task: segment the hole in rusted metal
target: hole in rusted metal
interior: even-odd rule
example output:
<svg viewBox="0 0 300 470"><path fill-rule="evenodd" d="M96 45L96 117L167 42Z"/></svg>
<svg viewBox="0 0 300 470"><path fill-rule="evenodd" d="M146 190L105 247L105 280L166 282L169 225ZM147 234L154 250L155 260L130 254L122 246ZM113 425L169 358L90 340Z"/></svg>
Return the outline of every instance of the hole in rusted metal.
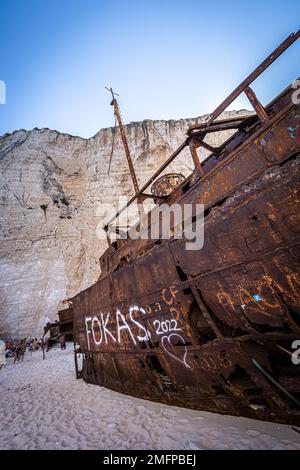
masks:
<svg viewBox="0 0 300 470"><path fill-rule="evenodd" d="M198 344L204 344L216 338L216 336L214 332L204 317L195 299L190 308L190 312L189 317L191 326L195 336L195 338Z"/></svg>
<svg viewBox="0 0 300 470"><path fill-rule="evenodd" d="M300 327L300 312L298 312L294 310L288 305L280 291L277 292L277 293L281 301L287 309L289 315L295 324L299 327Z"/></svg>
<svg viewBox="0 0 300 470"><path fill-rule="evenodd" d="M281 327L274 327L270 325L266 324L260 324L253 322L251 322L252 326L256 329L255 330L262 334L275 332L290 333L292 332L289 326L285 322L284 325Z"/></svg>
<svg viewBox="0 0 300 470"><path fill-rule="evenodd" d="M228 380L233 386L241 389L245 391L253 390L258 389L256 385L252 380L248 373L247 373L245 369L244 369L238 365L237 364L234 370L230 375L228 378Z"/></svg>
<svg viewBox="0 0 300 470"><path fill-rule="evenodd" d="M185 295L193 295L192 292L191 288L190 287L183 289L184 296Z"/></svg>
<svg viewBox="0 0 300 470"><path fill-rule="evenodd" d="M177 273L179 277L179 279L183 282L187 280L188 278L186 274L181 267L177 263L176 267Z"/></svg>
<svg viewBox="0 0 300 470"><path fill-rule="evenodd" d="M149 355L148 357L147 355L146 361L148 365L150 370L155 371L159 378L163 387L166 388L173 388L173 384L170 378L167 374L160 362L157 356L153 355Z"/></svg>
<svg viewBox="0 0 300 470"><path fill-rule="evenodd" d="M197 291L201 300L202 301L205 308L215 324L222 335L226 337L226 336L233 337L235 336L235 329L227 325L218 318L213 312L209 306L205 301L203 298L201 290L197 287Z"/></svg>
<svg viewBox="0 0 300 470"><path fill-rule="evenodd" d="M140 359L138 359L140 364L141 368L145 368L146 367L144 362Z"/></svg>
<svg viewBox="0 0 300 470"><path fill-rule="evenodd" d="M191 183L190 182L189 180L182 188L182 192L183 194L187 192L190 188Z"/></svg>

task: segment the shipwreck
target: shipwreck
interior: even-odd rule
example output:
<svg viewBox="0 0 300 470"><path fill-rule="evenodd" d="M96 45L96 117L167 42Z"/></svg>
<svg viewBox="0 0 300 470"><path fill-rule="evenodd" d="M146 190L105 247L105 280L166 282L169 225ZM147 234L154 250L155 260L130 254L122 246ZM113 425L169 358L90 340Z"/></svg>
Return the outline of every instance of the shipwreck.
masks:
<svg viewBox="0 0 300 470"><path fill-rule="evenodd" d="M106 226L108 247L100 259L101 274L97 282L72 298L74 322L75 362L77 376L90 383L101 385L116 391L145 399L189 408L300 425L300 366L293 362L294 346L300 338L300 184L300 139L299 100L295 99L295 87L292 83L266 106L262 105L250 85L261 74L300 36L299 31L289 36L212 112L206 122L190 127L182 144L141 188L135 174L115 94L112 90L112 100L127 158L135 192L127 206L151 198L158 204L204 204L204 246L198 250L185 250L185 238L155 239L134 239L129 236L112 241L110 228L114 221L110 220ZM176 174L161 175L169 165L187 146L190 150L195 170L186 178ZM231 119L223 119L219 116L241 93L245 93L255 111L249 115ZM228 129L233 130L232 136L216 149L204 140L208 134ZM200 146L210 151L208 157L201 163L197 152ZM79 365L79 354L83 360Z"/></svg>

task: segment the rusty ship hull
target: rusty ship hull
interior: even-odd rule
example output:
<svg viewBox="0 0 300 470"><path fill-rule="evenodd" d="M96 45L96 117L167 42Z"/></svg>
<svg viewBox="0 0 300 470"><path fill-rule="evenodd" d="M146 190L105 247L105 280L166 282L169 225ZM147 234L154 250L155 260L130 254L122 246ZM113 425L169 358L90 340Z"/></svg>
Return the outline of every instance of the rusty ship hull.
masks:
<svg viewBox="0 0 300 470"><path fill-rule="evenodd" d="M291 360L293 341L300 339L300 135L300 105L292 101L293 87L289 86L265 108L254 102L256 114L234 123L236 132L200 166L163 201L168 204L205 204L204 245L201 250L185 250L186 239L154 240L118 240L100 257L101 275L96 283L73 298L75 342L81 347L74 352L83 354L83 368L77 374L88 382L101 385L122 393L149 400L195 409L281 422L299 424L300 370ZM196 126L189 130L188 142L192 152L201 143L208 127ZM211 121L219 130L233 125L230 121Z"/></svg>

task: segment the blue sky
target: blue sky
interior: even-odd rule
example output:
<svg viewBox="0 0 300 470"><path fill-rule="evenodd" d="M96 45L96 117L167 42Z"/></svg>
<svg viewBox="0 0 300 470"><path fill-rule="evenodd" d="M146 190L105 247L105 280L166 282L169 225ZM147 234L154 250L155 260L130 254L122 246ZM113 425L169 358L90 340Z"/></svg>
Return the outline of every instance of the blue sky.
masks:
<svg viewBox="0 0 300 470"><path fill-rule="evenodd" d="M1 56L0 79L6 82L6 105L0 105L0 134L22 128L47 127L72 134L87 137L94 135L100 128L113 126L114 119L109 97L104 85L111 85L120 95L120 105L125 123L146 119L175 119L197 116L212 111L245 76L290 33L300 27L300 0L244 2L240 1L164 0L116 0L112 1L92 0L0 0L1 17L0 28L0 46ZM300 39L253 86L264 104L272 99L274 95L299 75ZM246 100L241 99L231 108L249 107Z"/></svg>

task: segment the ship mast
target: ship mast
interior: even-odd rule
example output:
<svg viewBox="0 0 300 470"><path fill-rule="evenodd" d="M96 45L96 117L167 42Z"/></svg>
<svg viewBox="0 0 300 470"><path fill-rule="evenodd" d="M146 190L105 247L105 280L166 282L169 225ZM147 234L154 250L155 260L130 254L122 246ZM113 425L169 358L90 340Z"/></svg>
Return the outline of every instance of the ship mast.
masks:
<svg viewBox="0 0 300 470"><path fill-rule="evenodd" d="M117 119L120 131L122 141L126 156L131 176L132 181L136 195L139 191L139 187L136 175L132 161L125 132L122 120L119 109L119 107L116 97L115 99L115 95L120 96L112 90L112 88L104 87L111 93L112 97L112 100L111 105L114 106L114 112Z"/></svg>

